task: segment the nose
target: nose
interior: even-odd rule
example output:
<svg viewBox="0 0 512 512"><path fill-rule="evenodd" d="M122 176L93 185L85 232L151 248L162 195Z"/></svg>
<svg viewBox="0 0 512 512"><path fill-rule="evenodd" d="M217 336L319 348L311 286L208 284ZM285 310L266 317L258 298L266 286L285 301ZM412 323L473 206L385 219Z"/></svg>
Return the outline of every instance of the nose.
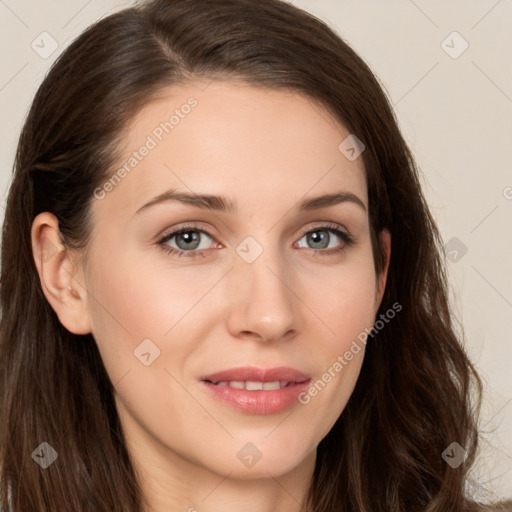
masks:
<svg viewBox="0 0 512 512"><path fill-rule="evenodd" d="M298 306L300 302L296 289L299 285L293 275L293 270L284 260L284 256L278 254L277 249L271 252L267 247L255 261L249 263L235 254L235 268L228 274L229 280L227 287L231 296L228 302L227 323L228 329L232 336L239 338L252 339L263 342L276 342L284 339L288 340L301 329Z"/></svg>

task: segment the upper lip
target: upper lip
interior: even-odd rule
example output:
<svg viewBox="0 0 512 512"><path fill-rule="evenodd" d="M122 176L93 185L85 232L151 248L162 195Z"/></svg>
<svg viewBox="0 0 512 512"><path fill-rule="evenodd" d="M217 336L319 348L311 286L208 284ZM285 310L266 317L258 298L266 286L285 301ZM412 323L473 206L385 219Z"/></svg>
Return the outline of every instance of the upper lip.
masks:
<svg viewBox="0 0 512 512"><path fill-rule="evenodd" d="M303 382L310 379L309 375L289 367L260 368L254 367L237 367L224 370L201 377L200 380L205 381L209 381L215 383L226 381L257 382L272 382L276 381L299 382Z"/></svg>

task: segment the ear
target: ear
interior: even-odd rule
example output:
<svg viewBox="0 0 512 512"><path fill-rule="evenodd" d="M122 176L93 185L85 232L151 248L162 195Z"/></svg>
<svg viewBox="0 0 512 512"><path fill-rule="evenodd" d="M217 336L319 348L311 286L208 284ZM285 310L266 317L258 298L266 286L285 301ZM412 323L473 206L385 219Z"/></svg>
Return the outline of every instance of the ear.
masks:
<svg viewBox="0 0 512 512"><path fill-rule="evenodd" d="M391 252L391 235L388 229L384 229L379 233L379 237L382 249L384 250L385 256L385 264L383 269L379 276L377 276L377 290L375 302L375 311L377 311L379 307L383 297L387 280L387 276L389 267Z"/></svg>
<svg viewBox="0 0 512 512"><path fill-rule="evenodd" d="M45 212L38 215L33 221L31 235L34 259L41 283L43 293L54 310L63 326L74 334L91 334L91 328L87 308L87 295L81 270L76 270L77 265L73 259L73 254L63 245L61 237L57 218L49 212Z"/></svg>

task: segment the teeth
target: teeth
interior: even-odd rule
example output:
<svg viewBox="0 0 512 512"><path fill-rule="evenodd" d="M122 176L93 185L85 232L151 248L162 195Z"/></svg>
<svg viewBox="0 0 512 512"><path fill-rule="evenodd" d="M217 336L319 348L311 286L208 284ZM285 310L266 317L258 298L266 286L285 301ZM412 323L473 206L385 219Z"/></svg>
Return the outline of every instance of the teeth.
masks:
<svg viewBox="0 0 512 512"><path fill-rule="evenodd" d="M281 381L265 382L249 381L245 382L241 381L221 381L214 384L221 386L228 386L236 389L255 390L276 390L285 387L288 383L288 381Z"/></svg>
<svg viewBox="0 0 512 512"><path fill-rule="evenodd" d="M265 390L274 390L282 388L279 381L274 381L276 382L267 382L262 384L262 389Z"/></svg>
<svg viewBox="0 0 512 512"><path fill-rule="evenodd" d="M263 383L259 382L246 381L245 386L246 390L262 390L263 388Z"/></svg>

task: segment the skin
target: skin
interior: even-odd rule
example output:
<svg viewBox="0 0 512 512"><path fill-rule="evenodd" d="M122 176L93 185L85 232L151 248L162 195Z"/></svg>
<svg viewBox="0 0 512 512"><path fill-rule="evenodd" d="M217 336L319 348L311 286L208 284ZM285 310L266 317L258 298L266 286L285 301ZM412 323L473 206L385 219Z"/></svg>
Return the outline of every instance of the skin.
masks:
<svg viewBox="0 0 512 512"><path fill-rule="evenodd" d="M341 414L355 386L364 356L364 348L306 405L298 404L278 414L252 415L237 411L209 396L198 380L202 375L237 366L291 366L319 379L349 348L359 333L373 326L385 286L390 253L390 234L385 230L380 234L388 259L384 273L376 277L370 240L367 188L362 157L350 162L337 148L350 133L317 104L296 93L262 90L246 84L219 81L210 84L194 82L168 88L161 98L146 105L131 122L125 137L123 164L160 123L193 96L199 103L105 198L93 201L93 235L84 260L61 245L56 217L47 212L38 215L32 226L33 253L45 294L65 328L77 334L92 333L114 386L116 403L126 437L148 499L147 511L300 511L314 468L317 446ZM175 202L158 204L137 215L138 208L172 187L188 192L224 195L238 205L238 213L217 212ZM157 243L164 235L188 222L200 223L202 257L180 257L165 253ZM303 199L344 190L359 196L367 211L351 201L300 214L294 207ZM335 224L358 239L350 246L331 231L320 230L330 240L321 247L301 234L326 224ZM264 250L250 265L235 250L248 235L254 238ZM147 367L133 353L143 339L151 339L161 354ZM261 458L251 469L240 462L236 453L249 441L261 452ZM190 252L186 242L175 237L166 244ZM343 246L346 251L328 256L313 251Z"/></svg>

